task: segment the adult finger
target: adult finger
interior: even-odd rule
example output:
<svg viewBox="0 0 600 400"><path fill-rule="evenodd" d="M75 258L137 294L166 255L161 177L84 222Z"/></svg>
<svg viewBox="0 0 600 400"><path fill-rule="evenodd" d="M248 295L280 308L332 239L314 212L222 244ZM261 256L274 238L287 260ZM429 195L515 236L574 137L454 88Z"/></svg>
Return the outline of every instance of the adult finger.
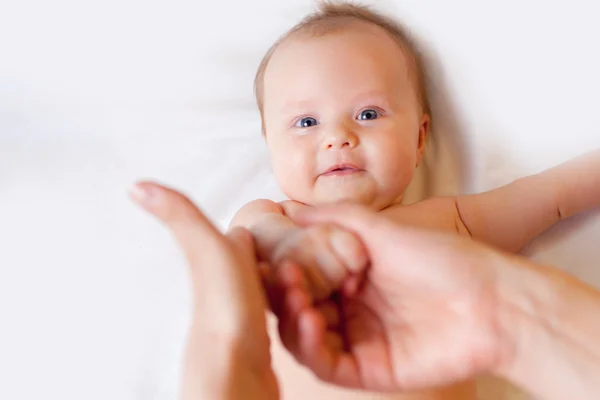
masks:
<svg viewBox="0 0 600 400"><path fill-rule="evenodd" d="M380 231L382 227L388 228L386 222L374 212L364 207L355 205L344 204L342 205L337 205L318 207L300 211L294 218L294 221L301 225L305 226L315 224L334 224L353 232L363 239L374 233L381 235Z"/></svg>
<svg viewBox="0 0 600 400"><path fill-rule="evenodd" d="M255 321L264 319L264 315L269 303L269 288L263 285L261 268L256 261L256 254L253 237L247 229L240 227L233 227L226 235L235 254L236 263L235 268L230 268L228 273L222 270L221 276L226 276L230 280L230 284L226 286L229 290L229 294L222 292L221 294L240 299L243 304L244 312L243 318Z"/></svg>
<svg viewBox="0 0 600 400"><path fill-rule="evenodd" d="M388 220L374 211L363 206L347 204L311 208L300 212L293 219L298 224L304 226L316 224L333 224L355 234L366 248L368 253L368 258L371 263L386 262L393 262L397 257L399 250L420 247L430 243L432 239L437 239L441 235L408 226L401 226Z"/></svg>
<svg viewBox="0 0 600 400"><path fill-rule="evenodd" d="M320 380L348 388L359 388L361 384L357 361L352 354L343 351L342 340L340 334L334 330L327 330L325 318L315 309L306 309L298 317L298 335L299 343L294 355L299 362L310 369Z"/></svg>
<svg viewBox="0 0 600 400"><path fill-rule="evenodd" d="M203 259L204 250L216 245L220 245L224 243L223 237L218 230L200 210L184 195L172 189L153 182L140 182L132 187L130 194L134 201L165 224L172 232L185 254L190 264L194 265Z"/></svg>

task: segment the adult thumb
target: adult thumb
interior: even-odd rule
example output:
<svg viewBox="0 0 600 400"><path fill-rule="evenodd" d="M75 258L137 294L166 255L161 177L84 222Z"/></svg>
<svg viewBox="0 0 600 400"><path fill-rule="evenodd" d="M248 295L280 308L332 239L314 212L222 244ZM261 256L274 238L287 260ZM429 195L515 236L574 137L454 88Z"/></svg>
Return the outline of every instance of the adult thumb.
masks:
<svg viewBox="0 0 600 400"><path fill-rule="evenodd" d="M191 265L193 265L202 260L203 253L202 249L208 247L197 245L200 243L213 242L215 245L223 241L223 237L218 230L210 221L193 203L188 197L175 190L153 182L143 181L135 184L130 191L130 195L135 202L166 225L176 239Z"/></svg>

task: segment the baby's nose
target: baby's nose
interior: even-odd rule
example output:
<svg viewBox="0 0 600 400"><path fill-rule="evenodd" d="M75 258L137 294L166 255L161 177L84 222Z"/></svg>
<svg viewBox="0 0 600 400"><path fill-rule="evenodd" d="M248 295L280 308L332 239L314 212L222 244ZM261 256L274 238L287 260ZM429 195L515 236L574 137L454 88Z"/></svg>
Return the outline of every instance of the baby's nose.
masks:
<svg viewBox="0 0 600 400"><path fill-rule="evenodd" d="M339 130L329 135L325 143L325 147L332 150L337 149L341 149L347 147L352 148L356 146L358 142L357 136L353 132L345 130Z"/></svg>
<svg viewBox="0 0 600 400"><path fill-rule="evenodd" d="M330 140L327 145L327 149L333 149L342 148L347 146L349 147L350 146L350 142L348 140L342 141Z"/></svg>

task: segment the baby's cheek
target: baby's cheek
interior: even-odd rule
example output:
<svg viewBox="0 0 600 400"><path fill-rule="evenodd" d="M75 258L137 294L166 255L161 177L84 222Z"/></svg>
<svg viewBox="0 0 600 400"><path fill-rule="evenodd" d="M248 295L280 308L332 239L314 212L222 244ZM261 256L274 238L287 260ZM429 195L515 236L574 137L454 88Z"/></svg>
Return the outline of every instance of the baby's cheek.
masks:
<svg viewBox="0 0 600 400"><path fill-rule="evenodd" d="M391 146L379 157L378 162L379 179L383 184L386 190L396 195L400 195L404 192L411 181L416 167L416 152L409 151L405 146L398 145L396 146Z"/></svg>
<svg viewBox="0 0 600 400"><path fill-rule="evenodd" d="M303 162L296 157L284 157L279 158L278 160L273 160L273 166L275 177L280 188L288 198L305 203L310 203L311 185L310 187L311 180L307 172L308 166L303 164Z"/></svg>

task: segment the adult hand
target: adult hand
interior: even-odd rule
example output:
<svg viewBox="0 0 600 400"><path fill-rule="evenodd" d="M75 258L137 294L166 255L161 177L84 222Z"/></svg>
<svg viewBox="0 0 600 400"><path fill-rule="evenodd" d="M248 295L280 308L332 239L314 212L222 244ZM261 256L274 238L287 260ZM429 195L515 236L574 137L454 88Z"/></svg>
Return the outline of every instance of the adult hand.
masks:
<svg viewBox="0 0 600 400"><path fill-rule="evenodd" d="M308 212L298 218L298 222L305 224L335 224L352 232L362 239L370 258L371 265L363 285L355 296L340 290L336 300L314 305L303 285L297 286L303 275L289 266L282 279L287 285L286 296L282 308L273 307L280 318L280 330L283 343L301 363L313 370L320 379L342 386L384 391L412 390L453 383L497 368L511 360L513 350L499 318L494 264L500 263L504 256L465 238L395 225L373 212L357 206L336 206Z"/></svg>
<svg viewBox="0 0 600 400"><path fill-rule="evenodd" d="M182 398L190 400L204 398L278 398L277 383L271 367L269 340L266 330L265 310L266 302L257 267L252 237L244 228L234 228L226 236L222 235L190 200L178 192L156 184L142 182L133 187L131 194L134 200L146 210L163 222L172 232L188 261L194 295L194 310L184 369Z"/></svg>

